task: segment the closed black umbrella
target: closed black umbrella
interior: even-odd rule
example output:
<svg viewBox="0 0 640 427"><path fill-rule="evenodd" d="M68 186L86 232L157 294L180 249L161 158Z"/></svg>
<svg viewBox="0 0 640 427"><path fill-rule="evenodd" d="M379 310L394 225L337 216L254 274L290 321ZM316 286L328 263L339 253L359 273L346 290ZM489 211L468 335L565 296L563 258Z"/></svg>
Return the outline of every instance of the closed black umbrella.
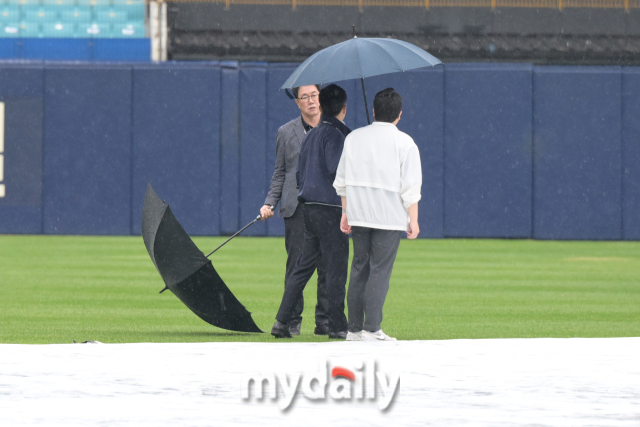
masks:
<svg viewBox="0 0 640 427"><path fill-rule="evenodd" d="M217 327L233 331L250 332L263 332L257 327L250 314L227 287L216 271L211 262L197 247L181 226L171 211L170 207L159 198L149 182L145 196L142 218L142 236L149 254L166 286L162 291L169 289L190 309L203 320Z"/></svg>

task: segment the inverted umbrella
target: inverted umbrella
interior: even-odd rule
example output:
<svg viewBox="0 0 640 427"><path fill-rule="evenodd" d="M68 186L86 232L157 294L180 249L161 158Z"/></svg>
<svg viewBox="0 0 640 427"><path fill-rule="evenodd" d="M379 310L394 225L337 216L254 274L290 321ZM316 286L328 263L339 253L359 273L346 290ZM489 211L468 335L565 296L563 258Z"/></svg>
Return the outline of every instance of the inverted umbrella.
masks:
<svg viewBox="0 0 640 427"><path fill-rule="evenodd" d="M280 88L285 90L306 85L321 84L359 78L361 82L368 122L370 123L364 84L364 78L384 74L406 71L441 64L440 60L415 45L400 40L385 38L356 38L354 28L354 38L326 48L307 58L291 75ZM287 95L292 97L287 90Z"/></svg>
<svg viewBox="0 0 640 427"><path fill-rule="evenodd" d="M159 198L149 183L145 195L142 218L142 236L148 252L166 286L162 291L169 289L190 309L203 320L217 327L234 331L249 332L263 332L257 327L250 314L228 288L216 271L211 262L196 246L174 216L169 206Z"/></svg>

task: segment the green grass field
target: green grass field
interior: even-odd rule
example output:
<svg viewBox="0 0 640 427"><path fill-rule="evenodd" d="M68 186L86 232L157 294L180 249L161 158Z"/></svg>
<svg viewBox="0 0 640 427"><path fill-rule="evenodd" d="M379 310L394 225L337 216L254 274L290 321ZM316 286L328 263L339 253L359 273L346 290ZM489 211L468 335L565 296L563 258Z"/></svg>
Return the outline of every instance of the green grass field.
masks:
<svg viewBox="0 0 640 427"><path fill-rule="evenodd" d="M609 337L640 336L640 242L558 242L519 240L402 240L385 308L384 331L401 339L513 338L518 337ZM95 340L107 343L148 342L275 341L269 334L234 333L213 327L200 320L170 292L158 294L164 285L147 254L141 237L33 236L0 236L0 343L70 343L74 341ZM253 315L255 321L267 333L270 329L282 295L285 258L284 243L281 238L248 238L238 237L211 257L214 265L229 287ZM315 296L314 277L305 293L305 308L302 335L292 341L326 341L313 335ZM195 242L205 253L215 248L225 238L195 238Z"/></svg>

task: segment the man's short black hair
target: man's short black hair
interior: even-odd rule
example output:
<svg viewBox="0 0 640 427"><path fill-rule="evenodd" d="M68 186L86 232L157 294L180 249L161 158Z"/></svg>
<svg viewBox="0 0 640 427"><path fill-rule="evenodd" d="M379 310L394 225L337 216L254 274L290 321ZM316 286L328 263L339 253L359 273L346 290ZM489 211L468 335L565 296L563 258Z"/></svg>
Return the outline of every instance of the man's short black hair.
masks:
<svg viewBox="0 0 640 427"><path fill-rule="evenodd" d="M339 115L347 101L347 94L343 88L334 84L331 84L320 91L319 99L321 108L323 114L334 117Z"/></svg>
<svg viewBox="0 0 640 427"><path fill-rule="evenodd" d="M374 99L374 112L376 121L393 123L398 118L402 109L402 97L392 88L387 88L377 93Z"/></svg>
<svg viewBox="0 0 640 427"><path fill-rule="evenodd" d="M300 87L295 87L293 88L292 89L293 95L295 99L298 99L298 92ZM320 84L317 84L315 85L318 91L320 91Z"/></svg>

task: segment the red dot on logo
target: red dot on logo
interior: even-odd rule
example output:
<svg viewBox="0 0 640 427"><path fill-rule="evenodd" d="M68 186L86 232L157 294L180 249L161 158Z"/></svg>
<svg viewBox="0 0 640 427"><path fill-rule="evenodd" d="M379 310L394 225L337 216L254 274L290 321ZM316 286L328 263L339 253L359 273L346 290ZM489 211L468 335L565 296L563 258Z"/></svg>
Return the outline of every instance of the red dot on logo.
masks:
<svg viewBox="0 0 640 427"><path fill-rule="evenodd" d="M341 367L334 367L331 374L333 378L338 377L342 377L352 381L355 381L355 374L351 371L345 368Z"/></svg>

